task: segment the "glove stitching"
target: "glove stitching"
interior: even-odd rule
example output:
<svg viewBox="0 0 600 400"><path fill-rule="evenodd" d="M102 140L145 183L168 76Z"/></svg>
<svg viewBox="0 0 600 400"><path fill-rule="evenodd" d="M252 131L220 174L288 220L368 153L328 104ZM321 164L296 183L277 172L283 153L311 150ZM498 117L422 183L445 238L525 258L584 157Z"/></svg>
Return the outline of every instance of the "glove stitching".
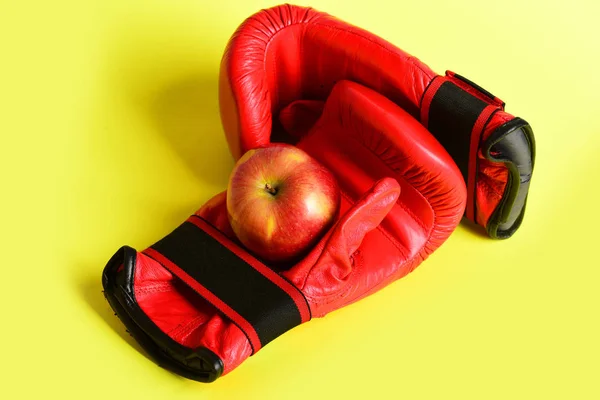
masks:
<svg viewBox="0 0 600 400"><path fill-rule="evenodd" d="M365 145L355 137L351 135L347 136L356 141L357 143L361 145L382 161L385 166L392 172L398 181L398 175L400 175L400 171L398 171L390 166L389 163L382 159L381 160L381 156ZM411 211L398 199L397 204L401 206L423 229L425 233L429 231L423 221L419 218ZM431 204L426 196L410 182L408 182L421 196L430 207L434 215L434 221L436 218L436 214L435 210ZM401 179L406 181L406 179L402 178Z"/></svg>
<svg viewBox="0 0 600 400"><path fill-rule="evenodd" d="M180 337L180 341L182 342L186 340L196 329L200 327L200 325L198 324L198 320L203 318L203 316L198 316L197 318L191 321L185 327L185 329L181 329L181 331L189 330L184 335ZM189 327L194 325L198 325L195 327L192 327L192 328L188 330Z"/></svg>
<svg viewBox="0 0 600 400"><path fill-rule="evenodd" d="M168 283L158 283L151 286L145 286L139 287L139 285L136 285L136 292L143 293L143 294L160 293L169 291L172 289L172 285Z"/></svg>
<svg viewBox="0 0 600 400"><path fill-rule="evenodd" d="M340 309L352 303L367 297L393 282L393 281L388 281L392 276L400 271L407 265L411 266L406 273L401 276L404 276L413 271L416 266L414 260L421 254L419 253L414 256L408 259L403 263L400 264L397 269L394 270L388 274L377 283L370 288L359 296L357 298L351 299L344 303L340 305ZM394 281L400 279L400 275L394 280Z"/></svg>
<svg viewBox="0 0 600 400"><path fill-rule="evenodd" d="M357 250L349 256L350 262L354 264L348 280L332 293L322 296L317 299L314 297L309 295L305 295L306 298L311 300L312 303L316 305L325 305L333 302L337 299L346 295L353 287L351 284L355 282L360 276L359 272L362 268L363 264L363 259L360 253L360 245ZM407 257L406 251L401 244L397 241L379 224L376 228L396 247L403 257ZM340 193L352 206L356 203L346 192L340 189ZM303 289L306 285L306 282L317 264L316 262L310 269L304 282ZM386 278L393 274L393 272L386 276Z"/></svg>
<svg viewBox="0 0 600 400"><path fill-rule="evenodd" d="M352 303L368 296L376 292L386 286L392 283L393 281L388 281L392 276L402 270L404 266L408 265L409 269L403 275L399 275L394 281L399 279L401 276L405 276L413 271L418 264L415 263L415 260L420 257L422 261L427 257L422 255L423 251L425 251L428 244L431 244L431 241L433 229L432 229L422 249L418 253L411 257L406 260L402 263L395 269L366 291L356 298L348 300L348 301L340 305L340 309ZM434 226L438 225L437 224L437 220L434 220Z"/></svg>
<svg viewBox="0 0 600 400"><path fill-rule="evenodd" d="M385 228L379 224L375 227L400 251L405 258L407 255L406 251L407 249L398 242ZM349 203L353 204L353 201L349 195L345 191L340 189L341 194ZM399 201L395 201L397 205L401 205ZM358 248L353 254L359 251Z"/></svg>
<svg viewBox="0 0 600 400"><path fill-rule="evenodd" d="M197 323L200 320L204 319L204 315L198 315L191 320L184 324L179 324L174 328L167 333L171 337L178 337L178 340L180 343L191 334L191 332L187 333L184 337L179 337L179 334L184 331L192 325Z"/></svg>
<svg viewBox="0 0 600 400"><path fill-rule="evenodd" d="M396 273L401 270L404 265L414 265L415 260L420 257L423 260L428 257L422 253L427 250L427 246L431 244L432 235L436 227L438 227L440 222L435 210L429 201L425 198L428 204L431 206L434 217L433 226L429 231L425 243L420 251L402 263L395 269L384 277L380 282L369 289L361 296L364 297L375 292L385 285L389 284L388 279ZM317 299L314 296L306 295L307 300L310 299L312 303L317 306L321 306L329 304L333 302L338 298L348 293L351 288L350 283L354 281L358 275L353 273L353 275L347 283L334 293ZM339 306L343 307L357 300L358 299L352 299ZM413 271L415 267L411 267L407 273L407 274ZM343 197L349 197L346 193L342 192ZM419 190L415 188L423 197L425 197ZM312 269L312 268L307 275L307 279ZM304 287L306 284L306 278Z"/></svg>
<svg viewBox="0 0 600 400"><path fill-rule="evenodd" d="M432 80L436 75L424 70L422 66L415 62L415 57L406 53L391 43L382 38L377 37L385 42L390 46L395 48L396 52L371 38L366 36L360 32L353 31L349 29L343 29L339 27L320 22L319 20L330 16L317 11L311 19L299 21L286 24L283 20L281 21L283 26L279 27L269 27L263 22L255 16L250 17L250 20L260 24L268 31L272 31L273 28L277 31L266 41L265 48L265 54L263 58L263 64L264 66L269 43L281 32L290 27L296 25L305 25L312 24L315 26L321 26L330 29L344 32L361 38L367 41L393 55L400 55L405 61L421 71L426 76ZM305 18L308 12L307 10L303 18ZM349 23L342 21L344 23L349 25ZM359 30L362 28L354 28Z"/></svg>
<svg viewBox="0 0 600 400"><path fill-rule="evenodd" d="M340 31L354 35L364 39L379 47L389 53L393 55L399 55L403 56L405 62L410 64L418 69L426 76L432 80L436 75L431 75L415 62L415 57L406 53L391 43L382 38L379 38L384 41L397 50L395 51L386 47L381 44L376 42L372 39L361 34L357 32L351 31L347 29L343 29L335 26L328 25L318 22L314 22L313 24Z"/></svg>
<svg viewBox="0 0 600 400"><path fill-rule="evenodd" d="M315 17L309 20L305 21L294 22L275 29L278 29L275 33L270 36L267 41L260 39L259 40L264 43L264 51L262 64L264 73L267 74L267 66L266 59L269 47L274 38L286 29L296 25L305 25L312 24L315 26L321 26L330 29L347 33L365 40L394 56L398 56L403 59L403 61L411 65L419 70L430 79L435 78L436 74L431 74L423 69L423 67L416 62L414 56L404 53L403 51L392 44L386 41L390 46L394 47L396 52L389 48L360 33L319 22L319 20L322 15L316 13ZM262 25L268 32L272 30L264 24L265 23L255 17L251 17L252 20ZM270 90L266 89L267 96ZM258 39L251 35L248 36ZM245 36L248 32L244 32ZM382 37L380 39L385 41Z"/></svg>
<svg viewBox="0 0 600 400"><path fill-rule="evenodd" d="M386 229L379 224L375 227L401 252L403 256L407 257L406 250L392 235L388 233ZM355 204L356 202L352 200L352 199L344 190L340 189L341 195L351 204ZM403 206L399 201L395 201L396 205ZM349 257L352 257L355 253L359 251L360 245L359 248Z"/></svg>

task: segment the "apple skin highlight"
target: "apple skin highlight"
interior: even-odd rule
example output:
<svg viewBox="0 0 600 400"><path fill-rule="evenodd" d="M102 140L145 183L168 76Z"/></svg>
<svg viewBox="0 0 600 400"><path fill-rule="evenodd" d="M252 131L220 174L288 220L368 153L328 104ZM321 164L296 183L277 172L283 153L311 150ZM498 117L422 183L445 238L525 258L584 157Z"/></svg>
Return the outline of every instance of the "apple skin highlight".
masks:
<svg viewBox="0 0 600 400"><path fill-rule="evenodd" d="M228 218L233 231L244 246L262 260L279 263L296 259L314 245L332 224L337 214L340 200L340 192L338 184L332 173L316 160L295 146L284 144L272 144L265 147L249 150L237 162L230 176L227 191L227 206Z"/></svg>

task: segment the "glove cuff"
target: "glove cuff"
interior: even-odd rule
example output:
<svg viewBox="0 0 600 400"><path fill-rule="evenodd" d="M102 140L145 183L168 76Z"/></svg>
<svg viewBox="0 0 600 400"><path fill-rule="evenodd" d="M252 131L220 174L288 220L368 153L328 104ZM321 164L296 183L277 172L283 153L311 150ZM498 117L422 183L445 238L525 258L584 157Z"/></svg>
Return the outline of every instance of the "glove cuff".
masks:
<svg viewBox="0 0 600 400"><path fill-rule="evenodd" d="M122 246L110 259L104 269L102 276L104 294L109 304L115 313L125 326L128 332L155 361L164 368L172 372L192 380L203 382L213 382L223 373L224 367L223 361L214 352L203 346L193 349L182 345L174 340L161 330L146 314L140 307L136 299L134 287L134 279L137 254L135 249L128 246Z"/></svg>
<svg viewBox="0 0 600 400"><path fill-rule="evenodd" d="M186 377L205 382L213 381L224 372L223 360L211 350L203 346L191 349L175 341L158 326L153 321L136 300L135 275L138 256L158 264L190 289L191 293L201 297L242 332L240 340L247 339L251 349L250 355L254 354L265 345L287 331L311 318L311 311L303 294L288 280L252 256L198 215L192 215L189 219L152 246L140 253L126 246L120 249L109 261L103 273L104 292L110 304L129 331L160 364ZM167 313L177 313L177 307ZM156 304L152 307L169 307Z"/></svg>
<svg viewBox="0 0 600 400"><path fill-rule="evenodd" d="M450 154L458 166L467 185L468 195L465 216L470 220L484 227L490 237L498 239L508 238L519 228L523 218L535 156L535 146L533 132L528 122L504 112L505 103L494 95L465 78L450 71L446 71L446 75L435 77L424 92L421 100L420 109L421 122L440 142Z"/></svg>
<svg viewBox="0 0 600 400"><path fill-rule="evenodd" d="M310 320L310 308L302 292L286 279L251 255L220 232L198 215L192 215L190 218L165 237L143 252L147 256L153 259L178 278L222 313L244 333L252 348L252 354L277 337L296 326Z"/></svg>

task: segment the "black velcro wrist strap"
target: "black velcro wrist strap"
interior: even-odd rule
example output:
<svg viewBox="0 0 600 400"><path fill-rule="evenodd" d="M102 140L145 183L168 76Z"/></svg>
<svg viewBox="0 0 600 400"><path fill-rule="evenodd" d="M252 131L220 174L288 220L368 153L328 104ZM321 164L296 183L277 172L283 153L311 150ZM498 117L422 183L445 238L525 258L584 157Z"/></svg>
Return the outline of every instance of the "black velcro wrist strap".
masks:
<svg viewBox="0 0 600 400"><path fill-rule="evenodd" d="M468 189L467 207L465 213L470 220L475 221L475 190L477 174L477 156L481 143L481 137L489 121L495 112L504 108L504 102L460 75L447 71L445 76L438 76L432 80L423 95L421 102L421 119L423 124L437 139L453 158L462 174Z"/></svg>
<svg viewBox="0 0 600 400"><path fill-rule="evenodd" d="M248 338L254 354L262 347L277 337L296 326L310 320L310 310L307 302L302 293L290 282L276 272L260 262L200 217L194 215L168 235L142 253L154 259L219 310L230 320L241 329Z"/></svg>
<svg viewBox="0 0 600 400"><path fill-rule="evenodd" d="M421 101L421 121L440 142L452 157L461 171L467 186L467 204L464 216L477 223L477 181L480 170L478 155L483 155L487 160L497 163L503 163L508 172L507 184L499 202L485 224L486 231L490 237L500 239L509 238L519 227L523 218L535 156L535 143L532 130L527 122L519 118L514 118L497 127L483 138L489 123L495 116L498 111L504 111L505 103L484 89L460 75L447 71L445 76L437 76L430 83L423 94Z"/></svg>

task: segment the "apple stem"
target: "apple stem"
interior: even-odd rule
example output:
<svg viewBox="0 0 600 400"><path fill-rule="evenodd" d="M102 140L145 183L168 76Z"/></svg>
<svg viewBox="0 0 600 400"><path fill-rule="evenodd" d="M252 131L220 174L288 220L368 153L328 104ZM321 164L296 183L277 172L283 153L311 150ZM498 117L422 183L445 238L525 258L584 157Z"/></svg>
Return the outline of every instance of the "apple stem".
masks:
<svg viewBox="0 0 600 400"><path fill-rule="evenodd" d="M265 186L265 190L271 194L274 195L277 193L277 189L273 187L273 186L268 183L266 183Z"/></svg>

